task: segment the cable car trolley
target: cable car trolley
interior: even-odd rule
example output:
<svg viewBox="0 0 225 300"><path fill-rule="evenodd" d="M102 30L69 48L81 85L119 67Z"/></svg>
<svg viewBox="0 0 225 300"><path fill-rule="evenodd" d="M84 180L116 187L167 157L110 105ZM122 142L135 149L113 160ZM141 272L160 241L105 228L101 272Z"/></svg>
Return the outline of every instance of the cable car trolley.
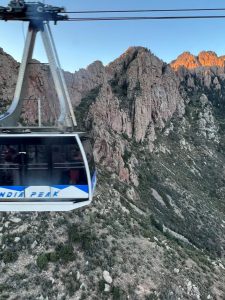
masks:
<svg viewBox="0 0 225 300"><path fill-rule="evenodd" d="M85 133L75 131L77 123L56 49L50 27L49 21L55 22L66 19L67 15L61 15L64 9L43 4L39 2L27 2L20 0L12 0L7 7L0 7L0 19L5 21L18 20L29 22L29 26L13 100L7 111L0 116L0 211L67 211L91 204L96 184L96 174L90 137ZM40 32L49 63L50 69L59 101L60 111L55 127L43 127L40 123L38 127L22 127L18 126L27 84L28 65L32 58L35 41L38 32Z"/></svg>

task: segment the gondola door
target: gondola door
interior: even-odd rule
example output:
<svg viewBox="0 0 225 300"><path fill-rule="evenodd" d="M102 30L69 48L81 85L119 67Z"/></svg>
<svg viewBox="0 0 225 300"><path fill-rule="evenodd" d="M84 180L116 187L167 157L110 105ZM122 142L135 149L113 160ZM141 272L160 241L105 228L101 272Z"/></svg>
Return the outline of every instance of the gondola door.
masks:
<svg viewBox="0 0 225 300"><path fill-rule="evenodd" d="M23 159L24 163L24 182L23 182L26 187L25 192L25 198L30 201L35 200L48 200L51 198L50 177L49 147L47 143L45 137L41 138L25 138L23 143L24 149Z"/></svg>

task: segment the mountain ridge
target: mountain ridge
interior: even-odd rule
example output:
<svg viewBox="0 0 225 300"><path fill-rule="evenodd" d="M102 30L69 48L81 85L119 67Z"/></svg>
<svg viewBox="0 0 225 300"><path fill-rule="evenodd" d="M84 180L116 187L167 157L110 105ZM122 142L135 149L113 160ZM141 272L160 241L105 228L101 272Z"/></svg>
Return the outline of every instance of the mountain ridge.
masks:
<svg viewBox="0 0 225 300"><path fill-rule="evenodd" d="M220 67L224 67L225 61L225 56L219 56L213 51L202 51L196 56L194 55L189 52L184 52L178 56L175 60L173 60L170 64L174 70L178 70L180 67L184 67L188 69L193 69L199 67L210 67L215 66Z"/></svg>
<svg viewBox="0 0 225 300"><path fill-rule="evenodd" d="M116 60L104 68L101 62L97 62L75 74L65 73L74 108L82 129L89 131L94 140L94 153L98 171L98 183L95 198L88 208L66 213L0 213L1 224L0 229L0 296L4 299L45 299L68 300L73 299L146 300L225 299L225 293L225 202L224 176L225 154L225 74L223 68L214 66L191 69L180 68L176 71L145 48L139 47L132 47ZM47 87L51 83L48 67L32 65L29 81L28 97L43 94L47 100L50 95ZM8 57L0 56L0 90L5 99L10 99L15 83L16 74L14 64ZM28 111L26 106L23 116L25 124L29 121L35 122L35 107L30 105ZM54 112L49 110L48 104L44 104L44 121L54 117ZM56 99L52 108L58 108ZM6 102L2 102L2 109L6 108Z"/></svg>

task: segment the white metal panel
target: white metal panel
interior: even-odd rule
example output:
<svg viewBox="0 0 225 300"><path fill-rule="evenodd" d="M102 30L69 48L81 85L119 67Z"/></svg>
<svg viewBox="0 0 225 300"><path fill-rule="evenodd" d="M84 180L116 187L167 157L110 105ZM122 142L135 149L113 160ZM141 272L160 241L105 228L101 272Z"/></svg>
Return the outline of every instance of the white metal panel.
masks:
<svg viewBox="0 0 225 300"><path fill-rule="evenodd" d="M24 191L25 189L26 188L22 189L13 189L10 187L0 187L0 199L22 199L23 201L25 193Z"/></svg>
<svg viewBox="0 0 225 300"><path fill-rule="evenodd" d="M69 202L23 202L17 203L19 202L0 202L0 211L10 212L8 211L17 212L29 212L27 211L36 212L42 212L47 211L45 212L53 211L57 212L58 211L69 211L80 208L82 207L90 204L90 201L86 201L77 203Z"/></svg>
<svg viewBox="0 0 225 300"><path fill-rule="evenodd" d="M75 135L75 136L81 152L85 167L88 183L89 199L90 203L92 200L92 184L91 179L89 166L85 152L83 146L81 142L78 134Z"/></svg>
<svg viewBox="0 0 225 300"><path fill-rule="evenodd" d="M30 186L25 189L25 199L41 199L45 198L46 199L51 198L51 191L50 186Z"/></svg>
<svg viewBox="0 0 225 300"><path fill-rule="evenodd" d="M76 135L83 134L83 132L69 133L56 133L52 132L40 133L34 132L30 132L28 133L20 134L13 133L15 134L3 133L0 134L0 138L13 138L36 137L50 137L48 138L55 137L61 137L59 138L68 137L75 137Z"/></svg>

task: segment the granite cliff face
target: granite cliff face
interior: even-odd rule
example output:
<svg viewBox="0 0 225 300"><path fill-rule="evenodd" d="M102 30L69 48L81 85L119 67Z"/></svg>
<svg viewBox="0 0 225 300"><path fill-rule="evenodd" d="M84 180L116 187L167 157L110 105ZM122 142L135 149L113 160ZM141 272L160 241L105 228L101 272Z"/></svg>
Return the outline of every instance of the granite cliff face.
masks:
<svg viewBox="0 0 225 300"><path fill-rule="evenodd" d="M142 299L225 299L225 267L224 253L225 247L225 207L224 203L225 127L225 75L221 57L217 59L215 54L206 52L196 57L187 58L186 65L179 63L166 64L144 48L134 47L129 49L120 57L105 67L99 62L95 62L86 69L72 74L64 72L80 127L90 131L94 139L94 152L98 170L98 189L93 203L89 208L68 213L29 213L23 214L9 213L1 214L0 238L0 292L2 299ZM2 51L0 55L0 92L4 101L1 106L3 110L12 96L18 65L13 59ZM47 87L51 82L47 66L33 64L30 71L28 97L44 94L46 100L56 95ZM56 99L53 106L43 102L44 107L43 118L46 123L54 122L58 105ZM35 122L35 102L24 107L23 122Z"/></svg>
<svg viewBox="0 0 225 300"><path fill-rule="evenodd" d="M213 66L224 67L225 56L222 56L218 57L216 53L212 51L203 51L198 54L198 56L195 56L189 52L185 52L178 56L177 59L171 62L171 65L174 70L178 70L182 66L188 69L193 69L199 67L211 67Z"/></svg>
<svg viewBox="0 0 225 300"><path fill-rule="evenodd" d="M5 110L5 109L7 105L11 100L13 96L16 82L18 73L19 65L12 57L4 52L2 48L0 48L0 66L1 70L0 75L0 85L1 107L1 111ZM14 72L11 71L14 70Z"/></svg>
<svg viewBox="0 0 225 300"><path fill-rule="evenodd" d="M101 162L109 170L119 174L120 178L128 182L130 178L135 177L132 171L126 168L122 158L128 146L127 140L132 140L138 143L144 143L147 150L152 151L154 147L154 141L156 137L155 131L163 128L173 115L176 110L178 114L182 115L183 111L183 102L178 89L178 80L172 69L144 48L130 48L122 56L106 67L104 80L99 88L98 94L94 102L90 107L87 119L87 123L93 128L93 132L96 141L95 146L95 150L97 162Z"/></svg>

